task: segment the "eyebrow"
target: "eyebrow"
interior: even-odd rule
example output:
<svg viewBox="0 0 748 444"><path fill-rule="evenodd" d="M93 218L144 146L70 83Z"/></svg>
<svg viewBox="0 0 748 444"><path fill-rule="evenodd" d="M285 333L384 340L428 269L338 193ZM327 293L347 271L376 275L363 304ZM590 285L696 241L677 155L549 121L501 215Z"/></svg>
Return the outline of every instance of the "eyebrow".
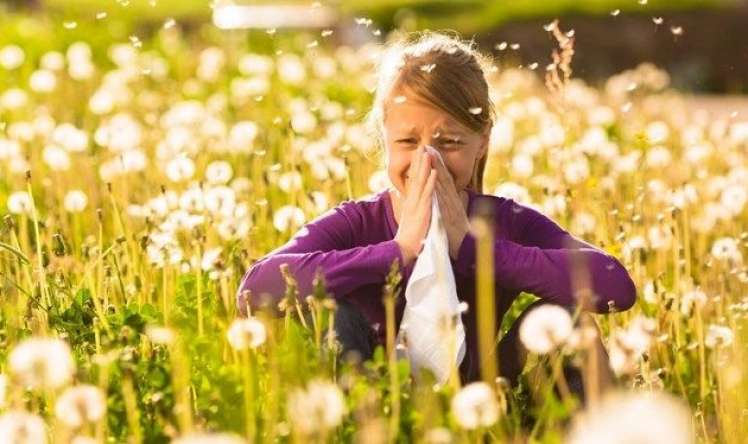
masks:
<svg viewBox="0 0 748 444"><path fill-rule="evenodd" d="M434 129L434 133L440 133L441 135L450 134L459 134L457 135L464 133L458 127L451 125L442 127L438 127ZM413 135L416 131L416 126L404 126L402 127L397 127L394 131L399 137L405 134L409 135Z"/></svg>

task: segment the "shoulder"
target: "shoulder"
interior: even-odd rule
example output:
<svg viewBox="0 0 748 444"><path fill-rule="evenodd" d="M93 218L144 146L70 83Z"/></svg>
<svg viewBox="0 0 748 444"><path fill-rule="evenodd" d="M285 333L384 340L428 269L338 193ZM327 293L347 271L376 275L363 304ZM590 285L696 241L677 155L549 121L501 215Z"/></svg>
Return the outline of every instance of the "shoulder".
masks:
<svg viewBox="0 0 748 444"><path fill-rule="evenodd" d="M355 199L349 199L341 201L335 206L330 208L315 218L311 223L326 225L324 226L335 225L339 230L344 223L349 228L357 231L374 221L384 217L386 211L385 207L384 196L385 191L380 192L373 192Z"/></svg>
<svg viewBox="0 0 748 444"><path fill-rule="evenodd" d="M376 192L372 192L357 198L345 200L339 203L336 210L345 216L353 226L362 226L373 220L376 220L384 216L386 212L386 202L385 202L387 190Z"/></svg>
<svg viewBox="0 0 748 444"><path fill-rule="evenodd" d="M480 213L481 207L490 211L495 224L496 235L502 238L518 241L524 240L527 229L539 223L550 223L554 226L558 226L554 221L543 214L540 208L532 204L520 202L513 198L489 194L475 193L473 198L474 200L471 210L471 214L476 214Z"/></svg>

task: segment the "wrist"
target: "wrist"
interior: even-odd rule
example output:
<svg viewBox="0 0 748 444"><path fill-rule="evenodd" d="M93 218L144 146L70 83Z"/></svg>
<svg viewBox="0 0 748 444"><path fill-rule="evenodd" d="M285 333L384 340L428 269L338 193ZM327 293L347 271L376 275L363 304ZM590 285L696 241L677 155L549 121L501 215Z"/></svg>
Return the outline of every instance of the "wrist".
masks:
<svg viewBox="0 0 748 444"><path fill-rule="evenodd" d="M401 241L397 239L394 239L398 245L400 249L401 255L403 259L403 266L408 266L416 259L417 255L414 251Z"/></svg>

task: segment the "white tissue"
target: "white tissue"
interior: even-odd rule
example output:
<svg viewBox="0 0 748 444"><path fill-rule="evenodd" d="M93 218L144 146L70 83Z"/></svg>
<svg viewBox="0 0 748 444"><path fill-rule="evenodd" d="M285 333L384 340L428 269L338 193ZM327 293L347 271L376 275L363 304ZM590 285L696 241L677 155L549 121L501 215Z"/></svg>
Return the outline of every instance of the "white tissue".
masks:
<svg viewBox="0 0 748 444"><path fill-rule="evenodd" d="M405 292L406 303L397 342L404 342L414 375L422 367L429 368L441 384L447 381L453 361L458 366L463 360L466 350L464 326L461 319L455 281L450 262L448 238L440 213L436 191L432 199L432 216L423 249L417 258ZM426 145L427 150L435 154L439 161L443 162L438 150ZM455 317L454 329L449 327Z"/></svg>

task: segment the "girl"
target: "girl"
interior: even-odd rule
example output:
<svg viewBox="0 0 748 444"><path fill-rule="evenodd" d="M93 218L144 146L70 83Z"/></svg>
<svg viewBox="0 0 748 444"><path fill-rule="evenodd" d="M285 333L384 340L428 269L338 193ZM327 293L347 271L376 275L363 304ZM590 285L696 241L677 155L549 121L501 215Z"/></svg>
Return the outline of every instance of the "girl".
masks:
<svg viewBox="0 0 748 444"><path fill-rule="evenodd" d="M264 301L277 305L286 287L278 266L285 263L298 282L300 296L310 295L315 270L320 266L328 288L337 302L336 333L344 353L355 352L365 359L371 357L375 346L384 343L385 330L382 286L393 261L397 260L403 277L396 307L396 321L399 327L405 304L404 292L430 222L432 193L436 193L449 241L449 252L459 298L471 308L461 316L466 332L467 353L459 368L463 383L480 378L475 305L476 241L470 230L470 217L486 205L493 211L497 326L519 293L528 292L541 298L521 314L498 345L499 371L514 386L524 366L526 351L518 339L519 326L528 311L541 303L557 304L572 310L578 302L572 290L572 253L586 263L593 300L582 308L598 313L628 309L635 303L636 287L620 261L591 245L576 238L540 212L509 199L481 193L494 113L483 68L485 61L472 46L450 36L427 32L418 40L393 44L385 53L379 68L379 82L369 120L377 131L386 155L386 165L391 187L363 199L343 202L306 225L287 243L258 260L245 274L237 297L240 312L261 307ZM423 148L426 144L437 148L447 168ZM570 387L582 398L581 383L568 373ZM600 342L598 348L606 364L607 358Z"/></svg>

